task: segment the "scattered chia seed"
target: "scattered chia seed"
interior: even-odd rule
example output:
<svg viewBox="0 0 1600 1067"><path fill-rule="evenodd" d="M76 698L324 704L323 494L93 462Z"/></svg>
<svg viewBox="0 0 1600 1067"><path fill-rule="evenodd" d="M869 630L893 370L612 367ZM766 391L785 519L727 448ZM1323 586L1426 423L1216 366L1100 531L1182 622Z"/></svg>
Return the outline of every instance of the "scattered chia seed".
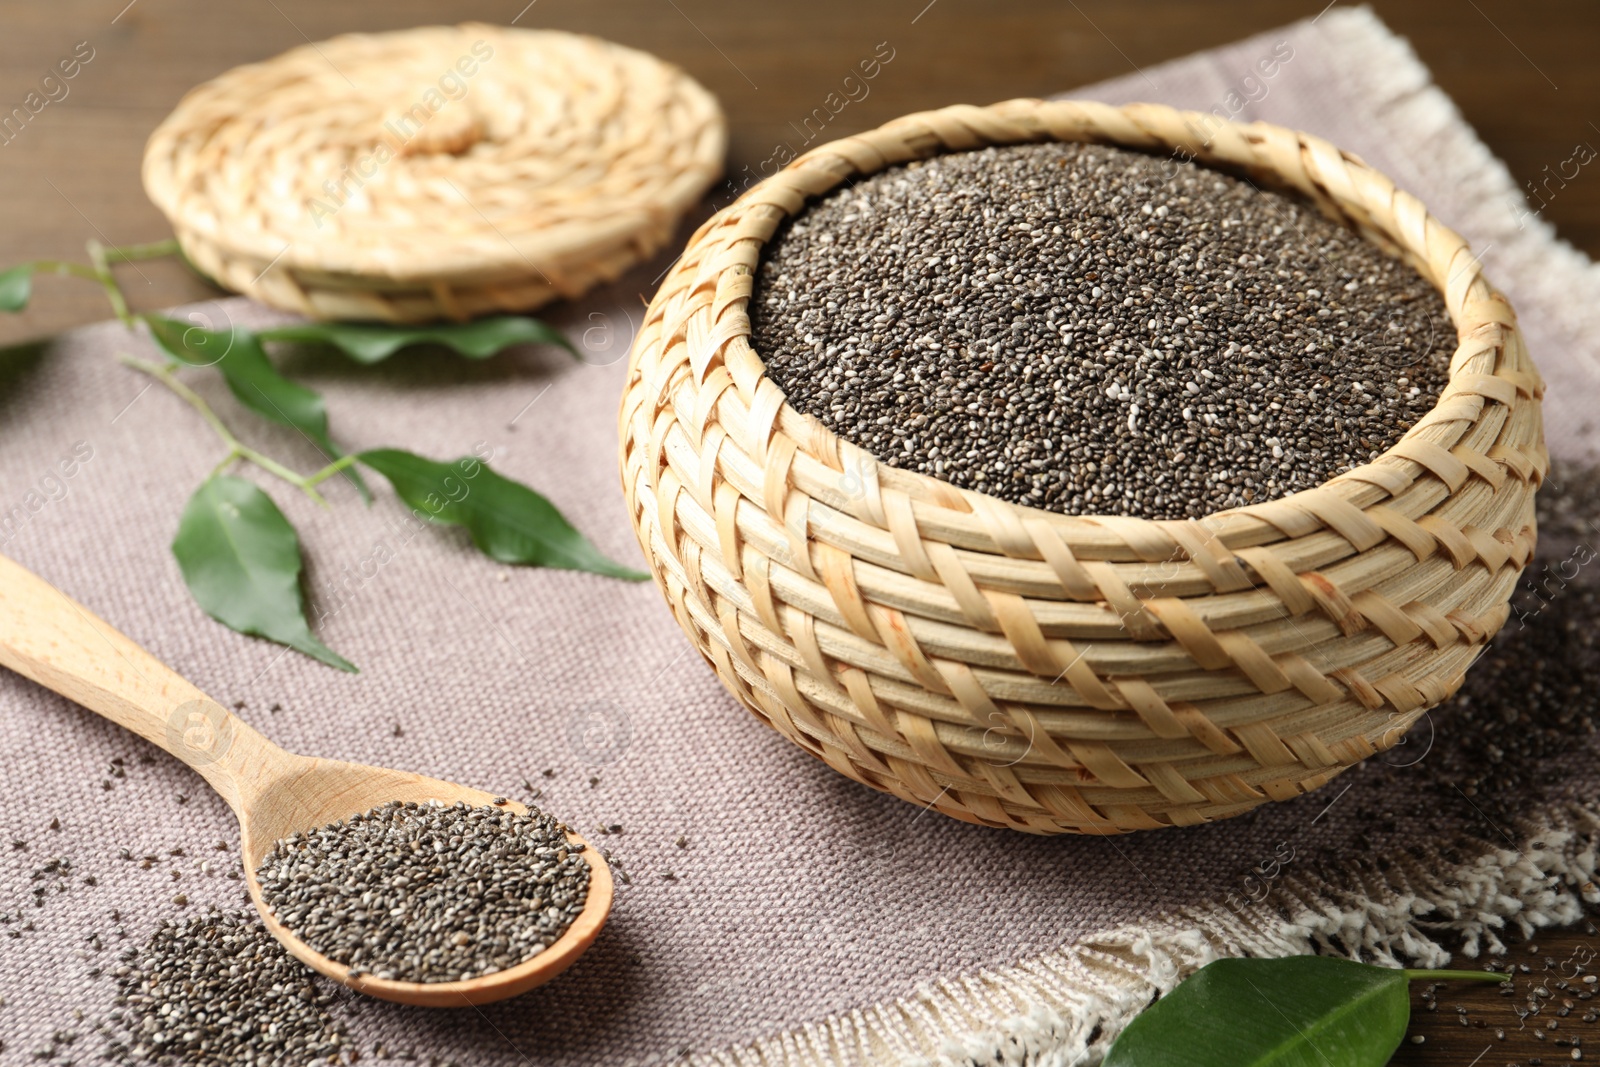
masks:
<svg viewBox="0 0 1600 1067"><path fill-rule="evenodd" d="M258 870L264 899L277 919L317 951L352 970L391 980L426 982L463 980L509 969L551 946L584 909L589 883L589 866L555 820L539 811L523 815L492 807L392 802L350 819L278 841Z"/></svg>
<svg viewBox="0 0 1600 1067"><path fill-rule="evenodd" d="M346 1048L346 1032L327 1010L335 1001L330 985L290 956L254 917L215 911L179 922L165 921L144 946L114 971L120 995L103 1029L111 1040L103 1058L116 1063L174 1064L211 1063L266 1067L332 1061Z"/></svg>
<svg viewBox="0 0 1600 1067"><path fill-rule="evenodd" d="M823 198L788 223L767 247L751 304L753 344L790 403L889 463L1022 504L1063 512L1191 518L1308 488L1378 455L1432 407L1447 377L1455 334L1440 296L1414 270L1301 200L1195 164L1105 146L1049 143L954 153L881 172Z"/></svg>
<svg viewBox="0 0 1600 1067"><path fill-rule="evenodd" d="M1537 497L1539 546L1511 597L1511 617L1468 671L1458 693L1417 722L1401 747L1346 771L1346 780L1367 782L1340 804L1354 809L1340 838L1326 846L1338 855L1383 857L1402 842L1433 840L1445 862L1456 863L1486 843L1504 845L1503 833L1520 834L1528 813L1591 799L1571 792L1572 773L1593 764L1600 752L1600 694L1591 683L1600 673L1600 551L1600 468L1580 467L1556 461ZM1527 847L1536 856L1546 845L1536 837Z"/></svg>
<svg viewBox="0 0 1600 1067"><path fill-rule="evenodd" d="M1600 541L1600 469L1556 461L1537 497L1539 546L1512 595L1510 619L1467 675L1460 692L1444 706L1440 729L1449 729L1453 739L1411 770L1439 777L1440 799L1460 813L1512 822L1530 805L1551 801L1552 767L1562 760L1593 759L1600 702L1592 682L1600 673L1600 636L1594 625L1600 617Z"/></svg>

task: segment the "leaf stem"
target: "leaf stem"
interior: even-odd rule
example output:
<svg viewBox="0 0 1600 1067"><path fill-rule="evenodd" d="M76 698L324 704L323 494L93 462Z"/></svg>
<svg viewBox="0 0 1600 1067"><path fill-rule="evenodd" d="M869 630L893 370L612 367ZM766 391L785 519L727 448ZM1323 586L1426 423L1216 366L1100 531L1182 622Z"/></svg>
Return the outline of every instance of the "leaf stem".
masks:
<svg viewBox="0 0 1600 1067"><path fill-rule="evenodd" d="M316 489L312 482L269 457L243 444L238 444L238 457L246 460L256 465L305 492L308 497L320 506L329 507L328 502Z"/></svg>
<svg viewBox="0 0 1600 1067"><path fill-rule="evenodd" d="M181 249L177 239L166 239L158 241L118 247L104 247L103 252L110 262L129 262L159 258L180 254Z"/></svg>
<svg viewBox="0 0 1600 1067"><path fill-rule="evenodd" d="M100 274L91 267L76 263L56 260L39 260L30 262L24 265L32 268L37 273L52 273L58 275L75 277L100 282Z"/></svg>
<svg viewBox="0 0 1600 1067"><path fill-rule="evenodd" d="M203 399L175 376L169 368L156 362L144 360L122 353L118 358L124 364L156 378L198 411L231 451L236 451L241 444L237 439Z"/></svg>
<svg viewBox="0 0 1600 1067"><path fill-rule="evenodd" d="M314 486L353 465L357 458L355 454L350 454L332 462L320 470L304 478L305 485Z"/></svg>
<svg viewBox="0 0 1600 1067"><path fill-rule="evenodd" d="M87 243L87 250L94 269L94 277L99 280L118 319L131 329L134 325L135 321L125 298L111 271L106 246L91 238Z"/></svg>
<svg viewBox="0 0 1600 1067"><path fill-rule="evenodd" d="M1407 969L1402 972L1408 981L1434 980L1439 981L1455 980L1489 982L1504 984L1512 979L1507 975L1494 972L1455 970L1415 970Z"/></svg>
<svg viewBox="0 0 1600 1067"><path fill-rule="evenodd" d="M227 454L213 469L207 477L208 481L220 474L237 459L239 458L239 452L235 448L230 448Z"/></svg>
<svg viewBox="0 0 1600 1067"><path fill-rule="evenodd" d="M158 363L119 353L119 361L158 380L197 411L228 448L228 456L212 471L215 475L236 459L244 459L302 490L317 504L326 507L328 503L315 488L317 483L349 464L340 460L309 478L300 475L267 456L242 443L222 421L206 401L176 377L171 368Z"/></svg>
<svg viewBox="0 0 1600 1067"><path fill-rule="evenodd" d="M125 326L132 327L138 317L133 315L111 269L111 263L125 263L180 254L181 248L175 238L120 247L107 246L92 238L86 244L91 265L58 260L37 260L24 264L35 272L73 277L96 282L103 288L116 316Z"/></svg>

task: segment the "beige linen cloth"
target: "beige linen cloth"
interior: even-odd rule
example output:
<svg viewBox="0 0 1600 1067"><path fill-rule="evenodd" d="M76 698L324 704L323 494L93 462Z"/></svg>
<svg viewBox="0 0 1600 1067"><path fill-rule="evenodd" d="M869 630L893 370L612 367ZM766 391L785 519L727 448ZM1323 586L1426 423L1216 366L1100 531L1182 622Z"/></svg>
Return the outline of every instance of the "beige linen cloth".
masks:
<svg viewBox="0 0 1600 1067"><path fill-rule="evenodd" d="M363 669L350 676L212 623L188 597L168 547L183 503L220 457L215 438L187 406L115 361L118 352L150 355L148 344L111 322L0 357L0 515L39 490L46 502L2 533L3 550L81 600L281 744L295 750L399 767L525 797L524 779L544 791L540 802L581 830L621 825L602 840L630 874L601 939L565 977L522 998L477 1010L420 1010L372 1002L341 1012L370 1064L375 1044L481 1067L643 1063L1097 1063L1105 1042L1152 994L1217 953L1319 950L1437 961L1444 939L1493 950L1500 926L1570 920L1594 867L1596 762L1583 745L1543 769L1550 786L1506 815L1454 799L1449 774L1475 751L1441 713L1425 759L1394 753L1301 800L1213 826L1118 838L1033 838L961 824L846 781L740 710L689 646L654 587L565 572L501 567L476 554L458 529L410 528L385 485L367 508L346 484L329 484L333 507L323 511L280 483L262 482L301 532L319 636ZM240 901L240 884L192 865L237 836L231 815L192 772L128 734L8 673L0 672L0 914L0 1062L22 1064L57 1031L110 1010L112 979L88 975L165 919ZM1147 99L1312 130L1367 158L1465 234L1518 308L1548 386L1552 450L1580 452L1591 432L1600 278L1589 260L1558 242L1400 40L1362 9L1333 8L1317 19L1081 91L1114 102ZM587 367L549 350L523 350L481 363L412 353L363 369L330 354L292 353L286 368L327 394L336 437L350 447L399 446L442 459L489 447L495 467L542 490L613 557L639 561L617 480L615 418L628 344L661 261L555 315L587 352ZM252 439L309 471L321 461L304 442L237 410L208 371L185 375ZM62 855L75 872L35 906L33 870ZM212 321L266 319L263 310L237 299L198 309ZM117 857L121 848L164 856L149 871ZM71 1052L92 1063L97 1039L86 1035ZM98 930L110 944L99 954L85 940ZM129 939L109 936L117 908ZM1266 869L1271 898L1253 904Z"/></svg>

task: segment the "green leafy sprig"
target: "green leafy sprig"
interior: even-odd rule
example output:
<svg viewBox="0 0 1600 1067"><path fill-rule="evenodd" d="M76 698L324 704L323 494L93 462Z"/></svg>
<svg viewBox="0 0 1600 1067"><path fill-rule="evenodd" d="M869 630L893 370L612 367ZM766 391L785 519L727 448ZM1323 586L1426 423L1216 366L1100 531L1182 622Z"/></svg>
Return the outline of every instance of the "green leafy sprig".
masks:
<svg viewBox="0 0 1600 1067"><path fill-rule="evenodd" d="M120 355L121 363L157 381L195 410L217 436L225 453L185 506L172 549L191 595L209 615L238 632L272 640L341 670L356 671L355 666L321 642L310 629L302 583L303 559L297 532L269 495L256 484L227 472L244 462L299 490L319 506L329 506L319 486L338 475L348 480L368 503L373 497L357 465L382 475L416 515L437 523L464 527L481 552L502 563L570 569L631 581L649 576L609 560L537 491L494 472L477 456L443 463L393 448L344 454L331 434L326 403L318 392L281 374L266 346L281 343L324 345L365 366L381 362L403 349L422 344L440 346L468 359L482 360L518 343L554 344L579 357L566 336L546 323L520 316L494 316L467 323L413 327L355 323L304 323L253 330L236 325L212 330L151 313L133 313L112 271L112 264L182 255L176 240L115 248L88 242L89 264L38 260L0 272L0 311L19 312L28 306L36 276L76 277L100 284L117 318L132 331L146 331L165 358L159 361ZM245 443L181 375L204 367L219 373L239 405L263 419L298 431L330 460L323 468L306 475Z"/></svg>
<svg viewBox="0 0 1600 1067"><path fill-rule="evenodd" d="M1300 956L1275 959L1223 959L1206 965L1133 1020L1111 1046L1102 1067L1384 1067L1403 1038L1411 1015L1408 982L1420 980L1508 981L1505 975L1475 971L1399 970L1328 957Z"/></svg>

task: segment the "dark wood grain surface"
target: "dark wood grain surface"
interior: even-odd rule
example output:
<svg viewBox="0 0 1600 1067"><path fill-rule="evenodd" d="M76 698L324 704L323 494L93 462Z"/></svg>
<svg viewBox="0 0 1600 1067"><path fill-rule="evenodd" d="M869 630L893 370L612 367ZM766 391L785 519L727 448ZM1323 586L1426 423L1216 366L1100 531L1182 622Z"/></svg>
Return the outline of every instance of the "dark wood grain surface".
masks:
<svg viewBox="0 0 1600 1067"><path fill-rule="evenodd" d="M1496 985L1470 982L1412 983L1412 1018L1407 1037L1391 1062L1396 1067L1536 1067L1600 1059L1600 939L1592 917L1560 930L1541 931L1530 940L1513 939L1505 956L1455 961L1458 968L1480 970L1486 959L1513 978L1509 990Z"/></svg>
<svg viewBox="0 0 1600 1067"><path fill-rule="evenodd" d="M1196 0L989 0L817 0L795 5L762 0L497 0L445 4L436 0L132 0L0 1L0 112L8 111L84 41L94 54L69 84L68 96L49 104L17 136L0 144L0 266L35 258L79 259L90 236L116 245L165 237L165 222L143 195L138 171L144 139L187 89L225 69L341 32L475 19L587 31L652 51L681 65L721 98L731 124L730 170L758 165L878 41L893 42L895 58L866 96L839 114L832 132L844 136L916 109L1049 93L1113 76L1318 13L1326 1L1221 3ZM1600 143L1600 5L1593 0L1374 0L1378 14L1410 41L1470 122L1523 183L1568 158L1580 142ZM1431 1004L1417 988L1413 1033L1394 1062L1412 1065L1556 1064L1574 1061L1571 1039L1597 1035L1575 1051L1600 1060L1600 1027L1584 1022L1600 999L1580 1000L1600 942L1591 926L1582 924L1515 947L1512 960L1530 967L1511 998L1492 987L1446 986ZM0 345L107 317L103 297L86 284L46 279L28 313L0 321ZM1543 212L1566 238L1592 254L1600 251L1600 172L1583 172ZM164 261L122 268L131 300L152 309L216 294L177 265ZM1545 1007L1524 1019L1530 994Z"/></svg>

